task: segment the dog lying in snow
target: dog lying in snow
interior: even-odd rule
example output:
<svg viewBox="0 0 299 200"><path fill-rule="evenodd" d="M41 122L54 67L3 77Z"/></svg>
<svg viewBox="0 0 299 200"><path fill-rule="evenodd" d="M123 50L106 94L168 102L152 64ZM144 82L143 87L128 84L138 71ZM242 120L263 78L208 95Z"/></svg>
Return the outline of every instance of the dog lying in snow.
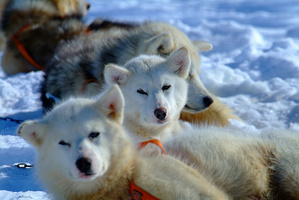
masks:
<svg viewBox="0 0 299 200"><path fill-rule="evenodd" d="M227 195L190 167L171 156L147 152L146 150L136 151L136 145L133 145L122 124L124 101L121 93L116 85L102 95L98 100L92 99L71 99L57 106L40 120L23 122L18 129L18 134L34 146L39 154L36 165L38 174L49 192L54 195L55 199L84 199L88 200L99 199L133 199L142 199L141 196L170 200L177 199L229 199Z"/></svg>
<svg viewBox="0 0 299 200"><path fill-rule="evenodd" d="M50 110L53 105L45 96L47 92L60 99L68 98L70 96L82 95L87 96L93 96L99 93L103 88L104 81L103 74L105 65L112 63L118 65L123 65L129 60L142 55L158 55L166 58L177 49L184 46L189 50L191 59L188 80L191 89L188 98L188 102L184 108L187 111L197 112L206 109L213 101L210 97L208 92L199 79L200 67L200 58L197 52L197 49L185 34L177 28L166 23L156 22L148 22L129 29L114 27L106 31L99 31L86 35L86 34L58 47L51 62L49 63L42 89L42 96L43 106L45 110ZM211 44L201 41L197 45L201 51L207 51L211 49ZM94 80L91 82L87 81Z"/></svg>
<svg viewBox="0 0 299 200"><path fill-rule="evenodd" d="M41 120L27 121L21 124L17 133L24 138L36 148L38 153L37 167L38 173L48 190L57 199L126 199L133 198L137 199L141 195L163 199L298 199L299 171L299 139L297 134L286 131L273 131L265 132L260 135L247 135L239 130L233 130L229 128L209 127L194 128L186 133L175 136L163 143L168 155L154 153L146 149L138 151L121 124L123 115L124 102L119 89L115 86L102 95L98 100L92 99L71 99L57 106Z"/></svg>
<svg viewBox="0 0 299 200"><path fill-rule="evenodd" d="M249 199L253 198L264 199L279 199L283 197L289 197L289 199L297 199L299 192L299 134L290 133L284 130L274 130L264 133L260 136L242 136L247 132L228 128L219 128L212 126L205 126L185 128L179 120L179 113L185 103L187 95L187 83L186 79L190 60L188 50L183 47L172 53L166 60L156 57L143 56L133 59L122 67L114 65L106 65L104 73L105 80L110 84L118 84L123 92L125 101L124 124L141 141L155 138L162 140L167 153L187 163L214 183L234 199Z"/></svg>
<svg viewBox="0 0 299 200"><path fill-rule="evenodd" d="M105 21L98 19L88 26L84 24L83 18L91 5L84 0L1 0L0 5L0 18L1 22L0 43L0 49L5 47L1 65L6 74L11 75L22 72L27 72L47 69L46 68L50 59L54 54L56 47L81 35L89 34L91 31L104 30L114 27L129 28L130 24L115 23L111 21Z"/></svg>
<svg viewBox="0 0 299 200"><path fill-rule="evenodd" d="M187 47L189 51L191 60L187 78L189 85L188 100L182 112L182 120L203 124L211 123L221 126L226 126L231 118L238 119L227 106L222 103L216 98L212 98L199 79L200 69L200 58L197 49L200 51L208 51L212 48L211 44L201 41L194 44L185 34L176 28L168 24L159 22L149 22L130 28L116 27L112 26L107 31L100 31L87 35L83 35L58 47L53 58L49 64L46 73L45 80L42 85L42 94L41 98L43 105L45 111L51 110L54 104L52 99L49 94L56 97L61 100L73 96L84 96L89 97L98 94L104 87L103 73L105 65L112 63L118 65L122 66L128 61L142 54L151 55L159 55L166 58L177 49L183 46Z"/></svg>
<svg viewBox="0 0 299 200"><path fill-rule="evenodd" d="M298 199L299 171L299 135L284 130L268 131L258 136L248 135L245 131L235 130L230 128L204 127L192 127L169 137L165 137L163 144L169 156L153 153L147 149L143 152L135 152L136 144L128 150L115 148L124 146L118 143L124 138L128 140L125 146L130 146L129 141L134 139L125 137L116 141L112 136L99 138L100 133L107 131L116 135L121 128L122 115L126 117L129 107L119 113L119 107L123 107L123 101L121 96L112 90L103 95L97 102L91 99L75 99L58 106L41 120L25 122L19 129L19 134L36 147L42 158L47 157L52 159L49 163L42 160L38 162L39 175L53 193L60 195L74 194L72 189L76 188L78 198L92 197L99 198L105 193L110 198L115 198L102 189L102 193L94 192L100 189L95 186L95 180L99 181L100 177L106 177L105 173L110 171L107 166L118 166L122 169L126 169L121 158L128 156L135 159L135 155L145 170L136 168L139 173L154 172L151 176L155 181L148 183L146 174L144 179L138 177L133 181L152 195L164 199L181 199L183 194L188 199L195 193L195 199ZM105 77L109 78L112 84L114 80L119 84L122 90L128 91L124 98L133 97L138 109L138 100L145 101L141 98L152 98L151 91L158 91L153 97L169 95L167 91L174 95L173 89L177 87L167 81L179 78L180 87L185 88L184 78L188 72L189 61L188 50L183 47L174 52L166 59L155 56L142 56L127 63L124 68L113 65L106 66L107 71ZM137 66L141 66L146 63L145 67L138 68L142 73L151 71L159 73L147 73L153 77L159 78L153 81L145 80L153 89L147 90L141 82L137 90L135 85L131 86L130 81L137 77L140 72L132 70ZM174 184L184 183L195 189L186 193L181 193L180 185L177 186L175 192L168 188L166 179ZM157 125L163 126L166 119L159 119L163 116L163 109L155 113L157 109L153 106L152 113L156 118ZM84 180L88 182L88 190L72 179L73 176L77 180ZM122 153L114 159L106 148L113 150L114 154ZM63 173L57 172L57 167L50 167L50 163L57 166L61 166ZM61 182L70 188L59 186L56 181ZM120 195L128 195L128 190L123 190ZM189 179L189 171L197 180ZM135 97L131 92L137 93L141 97ZM167 105L160 101L152 101L163 105ZM75 153L76 156L69 156L69 152ZM93 165L91 160L96 160L97 164ZM73 196L64 196L64 198L76 198ZM174 174L180 176L172 179ZM130 86L125 90L127 82ZM187 99L181 96L181 101ZM56 177L62 177L65 182ZM64 173L71 177L64 177ZM163 181L166 185L159 185ZM173 121L166 123L172 125ZM194 187L190 182L196 183ZM163 80L162 85L158 80ZM133 128L133 133L138 134ZM161 178L156 180L156 175ZM153 126L150 122L147 126ZM98 146L103 147L99 151ZM181 175L185 178L181 181ZM152 184L158 186L152 188ZM60 155L55 157L49 155ZM178 117L174 118L178 122ZM163 191L158 189L163 187ZM186 163L189 167L182 163Z"/></svg>

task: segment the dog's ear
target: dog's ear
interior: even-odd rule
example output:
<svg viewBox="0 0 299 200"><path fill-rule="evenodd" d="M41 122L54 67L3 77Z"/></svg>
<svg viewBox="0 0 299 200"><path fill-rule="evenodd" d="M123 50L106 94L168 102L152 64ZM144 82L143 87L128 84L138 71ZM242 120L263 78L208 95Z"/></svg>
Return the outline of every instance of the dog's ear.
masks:
<svg viewBox="0 0 299 200"><path fill-rule="evenodd" d="M145 42L147 46L146 53L149 54L168 54L174 49L174 45L172 35L169 33L163 33L146 40Z"/></svg>
<svg viewBox="0 0 299 200"><path fill-rule="evenodd" d="M114 84L112 87L105 92L104 93L99 99L96 104L97 108L106 116L111 119L116 121L121 124L123 119L124 109L124 99L121 91L118 85Z"/></svg>
<svg viewBox="0 0 299 200"><path fill-rule="evenodd" d="M206 52L212 50L213 47L211 43L205 41L199 40L197 41L192 41L193 46L195 47L198 52L202 52L202 51Z"/></svg>
<svg viewBox="0 0 299 200"><path fill-rule="evenodd" d="M18 127L17 134L28 142L35 147L36 147L40 146L43 142L43 141L45 130L44 124L40 124L37 120L29 120L24 122Z"/></svg>
<svg viewBox="0 0 299 200"><path fill-rule="evenodd" d="M170 70L179 76L183 78L187 78L191 61L188 49L185 47L181 47L175 51L167 58L166 65Z"/></svg>
<svg viewBox="0 0 299 200"><path fill-rule="evenodd" d="M106 83L110 85L118 84L119 85L125 83L129 77L130 73L127 69L123 68L113 64L109 64L105 66L104 73L104 78Z"/></svg>

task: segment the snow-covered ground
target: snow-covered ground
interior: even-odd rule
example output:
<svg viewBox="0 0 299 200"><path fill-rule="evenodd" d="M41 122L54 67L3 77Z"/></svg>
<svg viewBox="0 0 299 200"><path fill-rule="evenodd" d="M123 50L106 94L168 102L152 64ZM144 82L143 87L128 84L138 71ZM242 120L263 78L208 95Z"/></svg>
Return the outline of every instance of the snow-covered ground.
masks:
<svg viewBox="0 0 299 200"><path fill-rule="evenodd" d="M206 87L234 110L236 114L244 120L247 128L260 129L272 127L279 128L290 128L299 132L299 4L297 0L211 0L207 1L189 0L129 0L125 1L113 0L91 0L91 9L86 18L88 23L97 17L123 21L142 22L146 20L169 22L183 31L193 40L201 39L211 42L214 47L212 51L202 54L202 69L201 78ZM35 155L33 148L15 134L18 123L0 120L0 196L1 200L12 199L47 199L46 194L35 176L34 167L25 169L14 166L15 163L26 162L34 165ZM42 72L35 72L7 77L0 69L0 117L9 117L22 120L39 118L42 116L39 89L43 74Z"/></svg>

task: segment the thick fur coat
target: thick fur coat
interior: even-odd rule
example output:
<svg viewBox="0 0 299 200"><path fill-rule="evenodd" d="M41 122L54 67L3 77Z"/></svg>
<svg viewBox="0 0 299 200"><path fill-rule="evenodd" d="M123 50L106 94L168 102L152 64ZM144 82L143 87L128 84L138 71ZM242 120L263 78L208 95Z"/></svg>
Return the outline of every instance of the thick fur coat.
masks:
<svg viewBox="0 0 299 200"><path fill-rule="evenodd" d="M115 86L97 99L71 99L62 103L40 120L23 122L19 127L18 134L29 142L37 149L38 157L36 166L38 174L48 190L57 199L130 199L129 186L131 181L159 199L292 199L297 200L299 193L299 164L298 159L299 141L298 134L283 130L272 130L264 131L259 135L255 135L242 131L229 128L211 127L195 127L164 142L164 147L168 155L161 154L146 147L140 151L136 151L137 146L132 141L122 125L124 101L119 88Z"/></svg>
<svg viewBox="0 0 299 200"><path fill-rule="evenodd" d="M190 52L191 61L188 79L190 90L188 94L188 101L184 109L190 111L198 112L204 110L212 103L212 99L199 79L200 67L200 58L197 52L197 49L184 33L169 24L157 22L150 22L128 29L115 27L108 30L85 35L59 47L48 67L42 91L42 98L44 110L50 110L53 105L50 100L45 96L47 92L61 99L78 95L91 96L96 94L103 89L103 76L104 66L111 63L118 65L123 65L129 60L142 54L151 55L159 55L167 58L172 52L184 45ZM197 47L202 51L206 51L212 48L208 42L198 42Z"/></svg>
<svg viewBox="0 0 299 200"><path fill-rule="evenodd" d="M142 141L152 139L164 140L180 131L181 127L179 120L180 113L186 103L187 99L188 85L186 80L191 62L189 51L187 48L183 47L175 51L166 59L154 55L150 56L143 55L129 61L123 66L119 66L112 64L106 65L104 72L104 79L109 85L118 84L122 91L126 103L125 110L124 125Z"/></svg>
<svg viewBox="0 0 299 200"><path fill-rule="evenodd" d="M200 69L200 58L197 51L209 51L212 47L209 43L201 41L191 42L186 35L174 27L164 23L145 23L137 26L132 26L124 28L120 26L109 26L108 30L93 33L89 35L85 35L59 47L50 63L46 72L45 81L43 82L41 99L43 103L44 110L47 111L51 109L54 103L53 99L49 98L49 94L61 99L67 98L70 96L92 96L102 91L104 83L103 75L104 65L112 63L118 65L123 65L129 60L141 54L146 54L150 55L155 54L165 57L169 56L171 52L182 46L186 46L190 52L191 62L187 79L189 85L188 100L182 112L182 120L200 124L211 124L225 126L229 123L230 118L238 119L228 107L222 103L216 98L214 100L205 88L199 79ZM207 110L212 104L213 108Z"/></svg>
<svg viewBox="0 0 299 200"><path fill-rule="evenodd" d="M208 126L194 128L170 139L163 144L167 153L187 163L210 180L216 185L227 193L233 199L299 199L299 133L295 133L285 130L265 130L259 135L255 135L244 130L242 131L230 128L224 128Z"/></svg>
<svg viewBox="0 0 299 200"><path fill-rule="evenodd" d="M229 199L228 196L191 167L168 155L153 153L146 150L137 151L134 145L121 124L123 115L124 103L120 90L115 85L97 100L91 99L71 99L59 105L42 119L35 121L27 121L21 124L18 131L19 135L24 138L36 148L38 155L36 166L38 174L49 192L57 199L78 199L82 200L109 199L130 199L129 186L132 181L141 188L157 198L166 200L181 199Z"/></svg>

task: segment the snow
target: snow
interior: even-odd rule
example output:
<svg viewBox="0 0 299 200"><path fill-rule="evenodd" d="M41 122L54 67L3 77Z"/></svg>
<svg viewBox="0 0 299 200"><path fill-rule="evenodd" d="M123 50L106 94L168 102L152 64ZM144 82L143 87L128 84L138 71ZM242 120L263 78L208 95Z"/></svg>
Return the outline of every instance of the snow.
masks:
<svg viewBox="0 0 299 200"><path fill-rule="evenodd" d="M201 79L210 92L219 96L222 101L231 107L244 123L232 121L232 126L258 131L267 128L289 128L299 132L299 5L297 0L272 0L271 2L260 0L213 0L207 1L187 0L156 0L148 1L130 0L123 2L116 0L102 1L90 0L92 7L86 18L87 23L98 17L115 20L137 22L142 22L147 20L168 22L181 29L193 40L205 40L211 42L214 48L211 52L202 52L202 68ZM19 168L14 164L23 162L33 164L36 154L34 149L22 139L16 135L17 123L9 120L5 121L0 120L0 196L1 200L16 199L49 199L42 186L35 174L34 168ZM20 120L34 119L41 118L42 114L39 97L40 83L43 78L43 72L33 72L26 74L19 74L7 77L0 68L0 117L9 117Z"/></svg>

